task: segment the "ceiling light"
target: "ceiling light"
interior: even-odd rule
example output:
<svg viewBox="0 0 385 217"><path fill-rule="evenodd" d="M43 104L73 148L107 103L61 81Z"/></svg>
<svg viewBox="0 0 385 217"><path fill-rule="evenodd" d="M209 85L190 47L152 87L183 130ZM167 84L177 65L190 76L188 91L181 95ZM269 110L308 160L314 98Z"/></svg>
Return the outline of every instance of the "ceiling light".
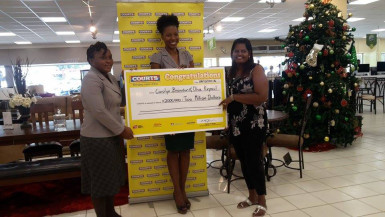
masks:
<svg viewBox="0 0 385 217"><path fill-rule="evenodd" d="M379 1L377 0L357 0L355 1L350 3L350 4L355 5L364 5L368 4Z"/></svg>
<svg viewBox="0 0 385 217"><path fill-rule="evenodd" d="M40 17L40 19L44 22L67 22L67 20L63 17Z"/></svg>
<svg viewBox="0 0 385 217"><path fill-rule="evenodd" d="M33 44L31 42L27 41L17 41L13 43L20 45L27 44Z"/></svg>
<svg viewBox="0 0 385 217"><path fill-rule="evenodd" d="M118 20L118 16L116 19L116 22L118 22L119 18Z"/></svg>
<svg viewBox="0 0 385 217"><path fill-rule="evenodd" d="M207 0L207 2L231 2L234 0Z"/></svg>
<svg viewBox="0 0 385 217"><path fill-rule="evenodd" d="M115 35L119 34L119 31L114 31L114 34L117 34Z"/></svg>
<svg viewBox="0 0 385 217"><path fill-rule="evenodd" d="M11 32L0 32L0 36L15 36L17 35Z"/></svg>
<svg viewBox="0 0 385 217"><path fill-rule="evenodd" d="M116 43L120 43L120 40L119 39L115 39L111 42Z"/></svg>
<svg viewBox="0 0 385 217"><path fill-rule="evenodd" d="M240 21L244 19L244 17L227 17L221 20L223 22L236 22Z"/></svg>
<svg viewBox="0 0 385 217"><path fill-rule="evenodd" d="M370 31L374 32L381 32L385 31L385 29L377 29L373 30Z"/></svg>
<svg viewBox="0 0 385 217"><path fill-rule="evenodd" d="M264 29L257 32L265 33L268 33L273 32L279 29Z"/></svg>
<svg viewBox="0 0 385 217"><path fill-rule="evenodd" d="M72 31L59 31L55 33L58 35L74 35L76 34Z"/></svg>
<svg viewBox="0 0 385 217"><path fill-rule="evenodd" d="M203 32L205 34L207 34L209 31L206 29L204 29Z"/></svg>
<svg viewBox="0 0 385 217"><path fill-rule="evenodd" d="M65 43L80 43L80 41L78 40L68 40L70 41L65 41Z"/></svg>
<svg viewBox="0 0 385 217"><path fill-rule="evenodd" d="M216 31L221 31L223 29L222 25L217 25L215 28Z"/></svg>
<svg viewBox="0 0 385 217"><path fill-rule="evenodd" d="M90 25L90 31L91 33L95 33L97 31L96 27L92 25L91 27Z"/></svg>
<svg viewBox="0 0 385 217"><path fill-rule="evenodd" d="M354 22L366 19L364 18L360 18L350 17L352 18L348 18L347 21L350 22Z"/></svg>
<svg viewBox="0 0 385 217"><path fill-rule="evenodd" d="M302 18L298 18L291 21L300 22L306 21L304 20L307 18L303 17L300 17ZM313 20L313 17L309 17L308 20Z"/></svg>

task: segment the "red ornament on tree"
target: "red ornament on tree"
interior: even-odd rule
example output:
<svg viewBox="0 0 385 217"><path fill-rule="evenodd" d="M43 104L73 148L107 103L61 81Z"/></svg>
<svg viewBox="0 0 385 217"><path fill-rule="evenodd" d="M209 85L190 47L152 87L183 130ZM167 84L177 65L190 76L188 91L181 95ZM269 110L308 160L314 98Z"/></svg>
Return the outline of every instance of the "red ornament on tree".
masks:
<svg viewBox="0 0 385 217"><path fill-rule="evenodd" d="M334 20L330 20L328 23L330 28L335 26L334 25L334 23L335 25Z"/></svg>
<svg viewBox="0 0 385 217"><path fill-rule="evenodd" d="M311 31L312 29L312 24L309 24L308 26L308 30Z"/></svg>
<svg viewBox="0 0 385 217"><path fill-rule="evenodd" d="M297 87L297 91L300 92L304 91L303 90L303 86L302 85L298 85Z"/></svg>
<svg viewBox="0 0 385 217"><path fill-rule="evenodd" d="M324 96L322 96L320 100L321 102L325 102L326 101L326 97Z"/></svg>
<svg viewBox="0 0 385 217"><path fill-rule="evenodd" d="M348 102L344 99L341 100L341 105L342 107L346 107L348 104Z"/></svg>
<svg viewBox="0 0 385 217"><path fill-rule="evenodd" d="M303 33L302 30L299 34L299 38L302 38L303 37Z"/></svg>
<svg viewBox="0 0 385 217"><path fill-rule="evenodd" d="M327 56L329 53L330 52L326 49L324 49L323 52L323 56Z"/></svg>
<svg viewBox="0 0 385 217"><path fill-rule="evenodd" d="M294 53L292 52L290 52L286 55L290 58L292 58L294 55Z"/></svg>
<svg viewBox="0 0 385 217"><path fill-rule="evenodd" d="M334 63L335 66L339 66L340 64L340 63L337 59Z"/></svg>
<svg viewBox="0 0 385 217"><path fill-rule="evenodd" d="M333 40L331 40L331 44L335 44L335 41Z"/></svg>
<svg viewBox="0 0 385 217"><path fill-rule="evenodd" d="M307 99L309 94L312 95L312 91L309 89L307 89L303 94L303 98L306 100Z"/></svg>

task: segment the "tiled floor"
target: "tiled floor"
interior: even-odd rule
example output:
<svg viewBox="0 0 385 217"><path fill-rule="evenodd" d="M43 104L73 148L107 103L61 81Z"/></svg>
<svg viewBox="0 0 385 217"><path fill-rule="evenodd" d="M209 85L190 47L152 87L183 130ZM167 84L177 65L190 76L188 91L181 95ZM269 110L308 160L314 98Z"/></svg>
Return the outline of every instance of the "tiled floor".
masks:
<svg viewBox="0 0 385 217"><path fill-rule="evenodd" d="M353 145L346 148L339 148L326 152L312 153L304 152L305 164L304 177L300 180L298 171L280 168L277 174L267 185L267 198L268 212L266 216L275 217L303 217L307 216L318 217L337 217L354 216L385 217L385 116L380 107L375 115L367 110L363 114L363 137L356 140ZM255 207L243 209L237 209L236 204L247 197L247 189L243 180L235 181L232 186L230 195L225 192L226 183L220 175L217 169L209 168L208 173L208 187L211 195L191 199L192 205L191 210L185 215L177 214L173 200L131 205L125 205L115 208L125 217L153 217L157 216L168 217L184 216L189 217L250 217ZM88 210L80 212L63 214L58 216L68 216L87 217L96 216L94 210ZM288 150L284 148L274 148L273 153L276 158L283 156ZM208 150L207 155L208 160L219 159L220 152ZM296 156L296 152L290 150L292 157ZM236 170L240 171L238 162Z"/></svg>

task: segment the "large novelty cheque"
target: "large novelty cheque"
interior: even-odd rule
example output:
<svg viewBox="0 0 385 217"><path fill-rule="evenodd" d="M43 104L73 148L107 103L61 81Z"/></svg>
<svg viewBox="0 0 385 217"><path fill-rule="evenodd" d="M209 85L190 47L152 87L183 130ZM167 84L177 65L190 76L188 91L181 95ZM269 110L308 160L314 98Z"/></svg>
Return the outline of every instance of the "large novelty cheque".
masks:
<svg viewBox="0 0 385 217"><path fill-rule="evenodd" d="M128 123L134 132L135 137L187 132L192 132L223 129L227 126L227 118L226 113L219 104L225 97L225 74L223 68L193 68L189 69L170 69L125 71L127 110Z"/></svg>

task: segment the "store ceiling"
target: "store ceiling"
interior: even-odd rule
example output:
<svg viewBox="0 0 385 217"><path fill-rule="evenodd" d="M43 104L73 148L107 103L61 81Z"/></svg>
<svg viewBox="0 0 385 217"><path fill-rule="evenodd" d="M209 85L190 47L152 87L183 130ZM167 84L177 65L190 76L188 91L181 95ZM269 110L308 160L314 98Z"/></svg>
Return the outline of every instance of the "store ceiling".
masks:
<svg viewBox="0 0 385 217"><path fill-rule="evenodd" d="M89 29L90 23L90 18L87 5L81 0L0 0L0 32L12 32L16 36L0 36L0 45L12 45L17 46L14 41L27 41L44 46L50 44L65 44L65 41L79 40L83 44L88 44L93 42ZM271 39L276 36L286 37L290 23L294 25L300 22L291 21L303 16L305 0L288 0L284 3L276 4L271 9L267 3L259 3L260 0L234 0L229 3L217 3L204 1L204 23L205 29L214 24L222 24L222 31L204 35L206 39L216 36L216 40L231 40L241 37L246 37L250 39ZM90 0L89 2L92 7L92 15L94 23L98 29L97 40L111 43L115 39L119 39L119 35L113 34L118 28L116 20L116 0ZM367 19L360 21L349 24L357 28L355 36L361 38L375 29L385 29L385 17L383 13L385 6L385 0L381 0L367 5L348 5L348 12L353 13L353 17ZM39 17L65 17L68 22L60 23L45 23ZM181 1L165 0L137 0L141 2L201 2L204 0L185 0ZM242 21L229 23L220 22L224 17L245 17ZM60 36L55 33L59 31L74 31L75 35ZM263 29L279 29L270 33L259 33ZM378 33L380 37L385 37L385 31Z"/></svg>

